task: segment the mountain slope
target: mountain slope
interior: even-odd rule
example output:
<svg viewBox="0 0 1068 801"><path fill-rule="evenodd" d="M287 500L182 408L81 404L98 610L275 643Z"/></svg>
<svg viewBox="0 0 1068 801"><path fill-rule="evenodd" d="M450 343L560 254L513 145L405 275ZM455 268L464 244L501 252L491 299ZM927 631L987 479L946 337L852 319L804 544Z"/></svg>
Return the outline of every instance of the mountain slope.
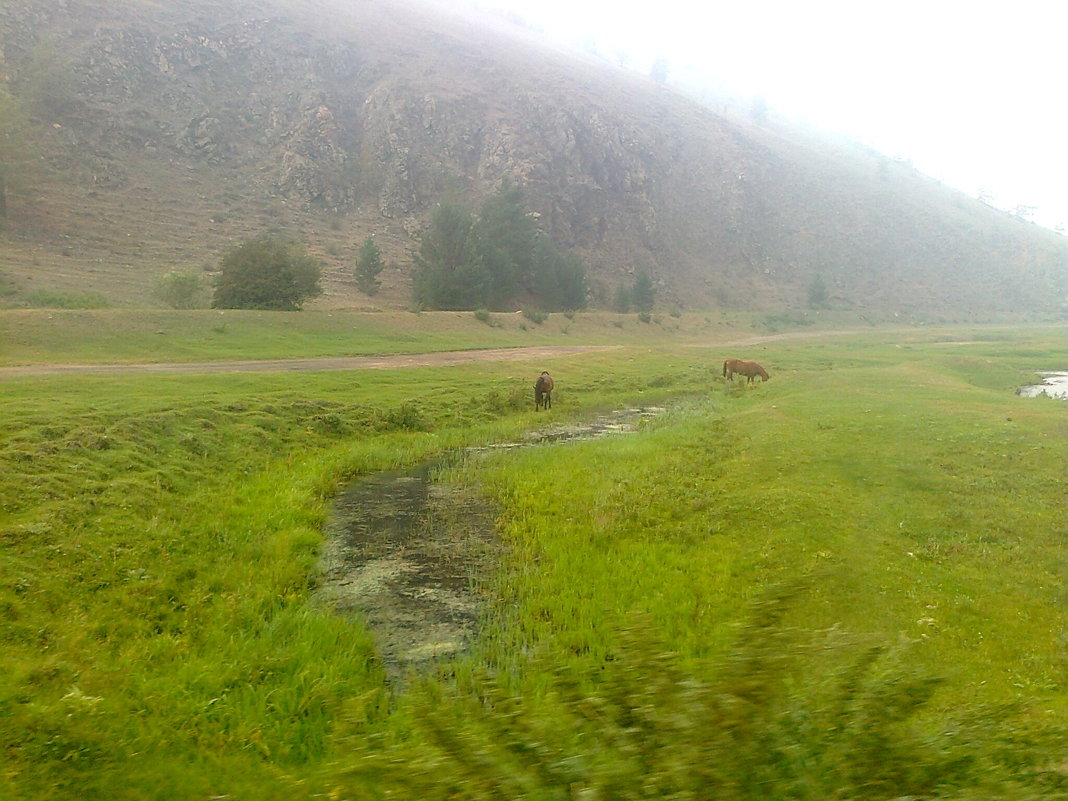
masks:
<svg viewBox="0 0 1068 801"><path fill-rule="evenodd" d="M880 155L803 130L740 118L697 105L660 85L549 46L522 29L479 21L415 0L173 0L10 0L0 14L0 45L11 86L32 108L48 170L37 175L34 195L12 199L0 268L21 290L46 287L99 290L116 303L145 303L154 277L172 267L214 267L225 250L248 236L271 230L297 235L327 264L325 305L408 305L413 251L435 203L445 199L474 205L506 177L521 182L542 225L560 244L578 251L589 264L596 302L605 303L615 287L643 269L655 277L663 305L778 309L803 306L816 275L827 284L832 305L879 314L949 315L1048 314L1060 311L1068 284L1068 247L1064 238L986 207ZM360 242L373 233L388 263L382 294L371 301L357 292L350 271ZM41 83L42 65L68 79Z"/></svg>

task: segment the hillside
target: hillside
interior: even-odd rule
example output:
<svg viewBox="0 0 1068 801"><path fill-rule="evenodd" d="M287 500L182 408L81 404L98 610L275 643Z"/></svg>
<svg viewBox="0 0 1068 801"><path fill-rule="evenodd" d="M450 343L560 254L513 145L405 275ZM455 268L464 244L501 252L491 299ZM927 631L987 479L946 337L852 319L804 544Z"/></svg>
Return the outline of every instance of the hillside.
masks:
<svg viewBox="0 0 1068 801"><path fill-rule="evenodd" d="M36 288L100 292L114 305L150 304L152 280L170 268L215 268L223 251L253 234L275 230L299 237L327 266L323 307L408 306L413 252L434 204L445 198L474 205L507 177L522 183L545 231L588 263L595 304L604 305L617 285L644 269L655 278L663 308L801 309L817 274L828 285L831 305L877 316L950 317L1059 314L1068 284L1068 239L987 207L879 154L800 129L703 107L655 83L546 44L522 28L462 16L437 6L399 0L8 0L0 11L0 55L11 90L29 107L39 156L22 193L12 193L0 238L0 271L15 304ZM350 273L359 244L373 233L388 263L382 293L371 300L357 291Z"/></svg>

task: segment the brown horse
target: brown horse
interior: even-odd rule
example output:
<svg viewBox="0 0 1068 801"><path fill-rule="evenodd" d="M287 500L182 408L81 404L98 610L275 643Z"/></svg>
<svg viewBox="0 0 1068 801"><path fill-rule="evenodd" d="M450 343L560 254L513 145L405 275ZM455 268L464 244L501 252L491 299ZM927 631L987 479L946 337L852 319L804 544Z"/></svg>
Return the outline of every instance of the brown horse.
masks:
<svg viewBox="0 0 1068 801"><path fill-rule="evenodd" d="M769 375L763 367L754 361L745 361L731 358L725 360L723 366L723 376L728 380L733 381L733 377L736 372L747 377L747 384L752 383L754 379L757 375L761 376L763 381L769 380Z"/></svg>
<svg viewBox="0 0 1068 801"><path fill-rule="evenodd" d="M534 390L536 410L542 408L551 409L551 396L554 386L553 380L549 373L543 371L537 380L534 386Z"/></svg>

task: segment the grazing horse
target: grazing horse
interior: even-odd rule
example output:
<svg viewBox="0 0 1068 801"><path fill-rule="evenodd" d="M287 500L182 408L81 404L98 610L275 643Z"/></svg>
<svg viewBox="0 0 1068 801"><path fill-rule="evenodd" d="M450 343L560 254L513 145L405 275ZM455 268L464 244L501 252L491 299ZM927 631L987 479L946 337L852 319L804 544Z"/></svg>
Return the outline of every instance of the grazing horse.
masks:
<svg viewBox="0 0 1068 801"><path fill-rule="evenodd" d="M747 377L747 384L752 383L754 379L757 375L761 376L763 381L769 380L769 375L763 367L754 361L745 361L731 358L724 361L723 368L723 376L728 380L733 381L733 375L737 373Z"/></svg>
<svg viewBox="0 0 1068 801"><path fill-rule="evenodd" d="M534 391L536 410L542 408L551 409L551 394L554 387L554 383L552 378L548 372L542 372L538 378L534 386Z"/></svg>

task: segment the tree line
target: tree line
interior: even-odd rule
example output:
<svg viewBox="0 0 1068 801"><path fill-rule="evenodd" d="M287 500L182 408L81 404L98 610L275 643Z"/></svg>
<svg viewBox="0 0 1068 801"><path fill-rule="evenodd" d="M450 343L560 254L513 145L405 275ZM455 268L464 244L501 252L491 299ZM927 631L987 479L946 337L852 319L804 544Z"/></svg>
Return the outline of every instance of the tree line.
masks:
<svg viewBox="0 0 1068 801"><path fill-rule="evenodd" d="M486 199L476 215L456 204L442 203L434 210L428 231L422 238L415 260L417 267L414 284L414 300L426 308L449 310L467 310L471 309L508 310L519 301L528 302L545 311L564 311L584 308L587 304L586 267L580 258L560 248L538 229L535 217L526 210L522 188L505 184L496 194Z"/></svg>
<svg viewBox="0 0 1068 801"><path fill-rule="evenodd" d="M442 310L509 310L522 302L544 311L569 311L587 307L586 267L580 258L559 248L538 228L535 216L526 211L522 189L507 185L483 202L476 215L456 204L442 203L435 210L415 256L413 299L422 308ZM216 308L292 310L301 308L304 302L321 294L321 262L309 255L303 245L291 239L266 236L247 241L223 255L211 305ZM373 296L380 287L378 276L386 266L376 242L369 236L360 248L352 271L359 290ZM198 289L196 280L180 270L161 277L156 294L171 306L189 306Z"/></svg>

